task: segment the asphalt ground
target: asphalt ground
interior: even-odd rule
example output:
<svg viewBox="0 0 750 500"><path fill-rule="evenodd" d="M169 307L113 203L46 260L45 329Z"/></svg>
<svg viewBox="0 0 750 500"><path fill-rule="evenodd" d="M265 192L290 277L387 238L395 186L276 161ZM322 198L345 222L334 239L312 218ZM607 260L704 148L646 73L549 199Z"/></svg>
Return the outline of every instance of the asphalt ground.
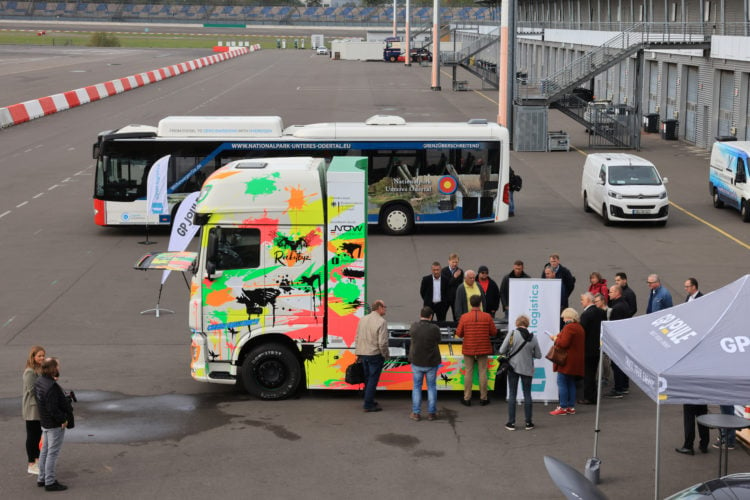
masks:
<svg viewBox="0 0 750 500"><path fill-rule="evenodd" d="M469 92L450 92L450 72L442 70L442 92L430 91L430 68L375 62L334 61L307 51L260 51L0 132L0 249L3 283L0 301L0 419L4 424L0 483L7 498L31 498L41 494L25 471L24 427L20 417L20 376L30 344L40 344L62 361L62 385L79 393L78 426L68 432L58 468L59 480L72 488L61 496L80 498L195 498L210 495L261 495L271 498L325 497L463 498L562 498L546 474L541 457L551 454L581 470L593 451L594 407L581 405L576 416L551 417L555 402L534 404L535 431L505 431L506 403L497 401L486 407L461 407L458 393L439 393L440 420L433 422L411 422L409 393L379 393L384 412L362 415L358 394L314 391L285 402L259 402L226 386L201 385L189 378L189 338L186 325L187 289L179 276L169 277L160 305L176 312L159 317L138 314L155 306L161 274L132 271L132 265L144 252L166 249L168 232L155 230L149 237L158 243L145 248L143 229L99 228L92 221L93 162L90 148L100 130L136 123L152 124L169 114L279 114L286 124L360 120L374 114L398 114L412 121L459 121L497 117L497 95L470 78ZM574 297L583 290L590 271L599 271L611 282L616 271L625 270L639 299L639 312L646 311L646 275L656 271L678 302L686 276L695 276L706 293L745 274L750 235L736 212L713 209L707 187L707 151L644 134L642 152L669 178L670 220L665 228L643 225L604 227L597 216L582 212L580 175L588 140L581 127L552 111L549 128L570 133L571 152L511 153L512 165L525 181L516 198L517 216L499 225L420 228L414 236L395 238L371 230L369 298L386 298L389 321L413 321L419 308L418 284L433 260L445 261L449 252L459 251L464 269L486 264L497 279L521 257L531 275L539 274L550 253L556 252L579 279ZM614 499L654 498L655 404L634 386L626 399L603 401L600 426L601 490ZM718 456L715 448L691 458L672 451L683 443L681 407L662 407L660 492L667 494L716 475ZM38 82L66 78L66 90L149 69L126 51L83 73L75 72L80 60L58 53L59 65L29 68L25 77ZM0 84L20 100L38 98L40 88L0 78ZM742 447L730 454L729 472L748 471L750 458ZM165 51L164 59L192 60L195 51ZM38 54L37 49L13 47L12 54ZM107 63L121 62L122 73L112 74ZM156 62L160 51L148 51Z"/></svg>

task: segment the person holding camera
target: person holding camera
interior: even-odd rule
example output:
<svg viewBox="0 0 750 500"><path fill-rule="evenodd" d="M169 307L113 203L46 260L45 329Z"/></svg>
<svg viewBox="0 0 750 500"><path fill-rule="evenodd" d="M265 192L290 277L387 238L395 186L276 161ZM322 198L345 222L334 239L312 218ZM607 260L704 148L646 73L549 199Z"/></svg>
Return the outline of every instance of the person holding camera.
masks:
<svg viewBox="0 0 750 500"><path fill-rule="evenodd" d="M537 338L528 330L530 321L528 316L519 315L515 323L516 328L505 337L499 352L509 357L510 368L508 372L508 420L504 428L511 431L515 430L516 404L516 398L519 379L520 381L524 397L525 429L531 431L534 427L532 419L533 402L531 392L531 388L534 372L534 359L541 359L541 353Z"/></svg>
<svg viewBox="0 0 750 500"><path fill-rule="evenodd" d="M37 482L38 487L44 487L46 491L65 491L68 487L58 482L56 476L56 464L62 445L66 429L72 421L72 406L69 399L57 382L60 375L60 364L56 358L47 358L41 365L41 375L35 383L35 392L43 436L43 445L39 460L39 474Z"/></svg>

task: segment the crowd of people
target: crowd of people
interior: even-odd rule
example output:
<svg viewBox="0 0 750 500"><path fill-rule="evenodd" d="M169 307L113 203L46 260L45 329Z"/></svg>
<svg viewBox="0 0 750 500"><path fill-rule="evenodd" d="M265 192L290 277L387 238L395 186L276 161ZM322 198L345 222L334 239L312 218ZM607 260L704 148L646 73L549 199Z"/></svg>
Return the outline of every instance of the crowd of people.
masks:
<svg viewBox="0 0 750 500"><path fill-rule="evenodd" d="M419 290L423 305L419 320L412 325L409 358L414 370L411 420L421 421L422 387L426 380L428 400L428 421L437 418L436 376L441 362L439 344L441 339L439 325L446 321L449 311L456 326L456 336L463 339L464 373L464 391L461 404L471 407L474 370L478 371L480 406L489 404L487 369L489 355L498 354L508 357L508 417L505 429L515 430L517 397L519 382L524 398L525 430L533 429L531 388L534 372L534 361L542 356L537 338L528 330L529 318L523 314L516 318L496 353L490 339L498 334L494 319L500 314L508 321L510 279L529 278L522 260L516 260L510 272L497 281L490 276L487 265L480 265L476 271L459 267L459 254L451 253L444 268L438 260L431 264L431 273L422 278ZM603 396L610 399L623 399L630 391L628 376L599 349L602 321L632 318L638 311L636 293L629 285L626 272L617 272L610 286L600 272L591 272L587 289L580 294L580 313L568 303L576 285L575 275L560 262L560 255L552 254L542 270L541 279L560 279L561 295L560 332L550 336L555 346L566 353L565 364L553 363L553 370L557 375L559 405L549 413L554 416L576 414L576 405L597 405L599 357L604 356L602 367L602 386L612 386ZM370 338L379 336L382 347L377 353L375 347L362 347L362 354L388 358L387 338L382 301L375 301L372 314L380 314L377 329L371 328L372 321L366 318L361 322L357 337L357 353L362 338L366 345L374 346ZM646 314L672 307L673 298L656 273L647 277L648 295ZM685 454L693 454L697 417L708 412L707 405L683 405L685 441L676 451ZM382 364L379 359L366 384L364 411L381 411L372 402ZM701 297L696 278L690 277L685 282L686 302ZM708 428L698 425L700 451L706 452L709 443ZM725 404L720 410L731 415L734 406ZM733 435L727 438L730 450L735 447Z"/></svg>

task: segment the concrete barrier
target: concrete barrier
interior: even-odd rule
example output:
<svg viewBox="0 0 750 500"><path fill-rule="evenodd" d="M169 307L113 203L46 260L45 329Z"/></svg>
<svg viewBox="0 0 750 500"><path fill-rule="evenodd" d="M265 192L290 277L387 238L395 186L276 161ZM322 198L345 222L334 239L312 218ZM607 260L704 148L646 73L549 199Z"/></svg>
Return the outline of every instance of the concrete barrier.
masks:
<svg viewBox="0 0 750 500"><path fill-rule="evenodd" d="M215 64L260 49L260 45L254 45L250 47L231 47L228 51L141 73L93 85L0 108L0 128L5 128L95 101L133 89Z"/></svg>

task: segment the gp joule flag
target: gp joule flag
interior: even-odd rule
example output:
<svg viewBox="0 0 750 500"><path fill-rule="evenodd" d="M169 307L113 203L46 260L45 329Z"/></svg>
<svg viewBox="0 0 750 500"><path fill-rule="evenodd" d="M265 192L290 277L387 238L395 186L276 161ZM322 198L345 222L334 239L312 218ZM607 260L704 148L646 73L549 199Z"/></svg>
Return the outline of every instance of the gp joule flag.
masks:
<svg viewBox="0 0 750 500"><path fill-rule="evenodd" d="M159 215L167 213L168 209L167 198L167 171L170 159L170 155L166 155L155 162L150 169L147 179L147 221L151 214L157 215L157 221Z"/></svg>
<svg viewBox="0 0 750 500"><path fill-rule="evenodd" d="M173 252L181 252L185 250L200 227L193 223L193 214L194 216L197 200L200 192L196 191L189 194L180 205L177 211L173 224L168 247L168 251ZM165 270L162 277L161 284L164 284L170 272L169 270Z"/></svg>

